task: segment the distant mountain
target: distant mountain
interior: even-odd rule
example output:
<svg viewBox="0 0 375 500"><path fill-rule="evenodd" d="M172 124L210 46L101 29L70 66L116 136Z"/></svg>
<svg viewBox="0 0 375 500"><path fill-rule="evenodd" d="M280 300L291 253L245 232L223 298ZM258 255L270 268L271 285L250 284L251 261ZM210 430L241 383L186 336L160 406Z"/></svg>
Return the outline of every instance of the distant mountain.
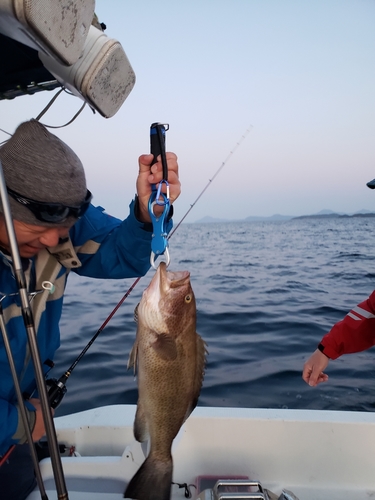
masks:
<svg viewBox="0 0 375 500"><path fill-rule="evenodd" d="M375 217L375 213L365 209L359 211L354 213L347 214L340 212L338 213L328 209L324 209L317 213L309 215L295 216L275 214L271 216L249 216L244 219L234 219L237 221L247 222L262 221L287 221L293 219L301 219L312 218L325 219L330 218L353 217ZM223 219L206 216L194 222L196 223L212 223L229 222L233 222L233 219Z"/></svg>
<svg viewBox="0 0 375 500"><path fill-rule="evenodd" d="M278 221L289 220L295 217L293 216L288 216L276 214L275 215L266 217L264 216L250 216L244 219L236 219L234 220L241 221ZM196 223L210 223L229 222L233 222L234 219L227 219L216 218L208 216L206 216L194 222Z"/></svg>
<svg viewBox="0 0 375 500"><path fill-rule="evenodd" d="M274 214L274 215L266 217L262 216L249 216L242 220L246 221L283 221L292 219L295 216L282 215L278 214Z"/></svg>
<svg viewBox="0 0 375 500"><path fill-rule="evenodd" d="M324 209L322 210L316 214L312 214L315 215L338 215L338 214L342 215L345 213L338 213L328 209Z"/></svg>
<svg viewBox="0 0 375 500"><path fill-rule="evenodd" d="M369 211L364 209L363 209L358 212L353 213L349 214L341 213L337 213L330 210L323 210L316 214L300 216L294 217L294 219L319 218L323 219L332 218L338 218L361 217L375 217L375 213Z"/></svg>
<svg viewBox="0 0 375 500"><path fill-rule="evenodd" d="M320 213L308 215L297 216L293 218L294 220L299 219L305 219L309 218L318 219L339 218L340 217L347 216L348 218L348 215L335 213L336 212L331 212L329 213Z"/></svg>
<svg viewBox="0 0 375 500"><path fill-rule="evenodd" d="M365 209L361 209L363 210L358 210L360 211L356 212L348 215L353 215L364 214L364 215L368 214L372 214L373 212L370 211Z"/></svg>

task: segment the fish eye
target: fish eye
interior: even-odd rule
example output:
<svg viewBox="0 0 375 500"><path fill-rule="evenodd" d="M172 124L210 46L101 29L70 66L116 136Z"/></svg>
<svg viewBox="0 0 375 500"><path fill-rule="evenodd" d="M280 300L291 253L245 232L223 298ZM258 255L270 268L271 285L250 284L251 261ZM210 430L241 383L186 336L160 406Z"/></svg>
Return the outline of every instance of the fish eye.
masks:
<svg viewBox="0 0 375 500"><path fill-rule="evenodd" d="M185 296L185 303L190 303L192 300L192 296L188 294L188 295Z"/></svg>

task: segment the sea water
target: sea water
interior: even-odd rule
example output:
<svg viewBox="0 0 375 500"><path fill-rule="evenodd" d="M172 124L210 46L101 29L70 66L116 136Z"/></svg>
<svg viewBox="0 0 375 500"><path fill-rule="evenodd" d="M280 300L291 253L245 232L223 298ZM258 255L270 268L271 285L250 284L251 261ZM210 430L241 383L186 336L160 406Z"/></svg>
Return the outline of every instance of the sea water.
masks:
<svg viewBox="0 0 375 500"><path fill-rule="evenodd" d="M373 411L375 407L375 349L344 356L330 363L327 369L330 381L315 388L308 387L301 377L304 362L316 348L323 335L354 306L368 297L375 287L375 238L373 233L375 218L336 218L320 219L308 218L277 222L233 222L209 224L182 224L170 239L171 270L189 270L197 304L197 330L207 343L209 354L199 405L213 406ZM61 415L103 405L137 403L137 389L133 371L127 371L127 359L135 337L136 327L133 317L134 309L155 272L152 268L141 280L78 364L67 383L68 391L56 414ZM95 280L70 274L61 326L61 344L51 376L58 377L67 370L135 280Z"/></svg>

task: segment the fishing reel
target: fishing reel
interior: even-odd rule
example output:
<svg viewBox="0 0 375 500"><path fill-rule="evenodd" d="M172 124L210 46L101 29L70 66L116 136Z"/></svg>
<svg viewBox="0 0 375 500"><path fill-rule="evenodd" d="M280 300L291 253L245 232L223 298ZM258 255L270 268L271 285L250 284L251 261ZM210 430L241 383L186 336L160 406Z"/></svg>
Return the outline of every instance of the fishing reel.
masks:
<svg viewBox="0 0 375 500"><path fill-rule="evenodd" d="M62 379L62 376L59 380L52 378L46 379L47 391L51 408L56 409L60 404L67 391L65 383Z"/></svg>

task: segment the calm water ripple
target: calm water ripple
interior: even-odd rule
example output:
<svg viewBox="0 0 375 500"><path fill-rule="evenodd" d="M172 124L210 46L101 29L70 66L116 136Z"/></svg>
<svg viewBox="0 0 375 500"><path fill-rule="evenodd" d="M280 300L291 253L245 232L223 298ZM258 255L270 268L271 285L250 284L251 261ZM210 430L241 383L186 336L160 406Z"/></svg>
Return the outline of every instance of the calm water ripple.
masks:
<svg viewBox="0 0 375 500"><path fill-rule="evenodd" d="M316 347L322 336L355 305L365 299L375 287L375 255L373 229L374 219L344 219L318 220L300 219L283 222L240 222L213 224L183 224L170 240L171 270L189 269L198 307L198 331L207 342L209 353L206 375L199 405L375 411L375 363L373 350L343 357L328 366L329 382L317 388L310 388L301 379L303 363ZM101 405L120 403L136 403L137 391L133 373L126 370L127 358L135 337L136 326L133 319L133 310L155 271L151 270L140 282L78 365L68 382L68 392L56 415L60 415ZM134 280L95 280L77 277L73 272L69 279L62 322L62 344L57 356L53 376L58 377L67 369L101 325Z"/></svg>

